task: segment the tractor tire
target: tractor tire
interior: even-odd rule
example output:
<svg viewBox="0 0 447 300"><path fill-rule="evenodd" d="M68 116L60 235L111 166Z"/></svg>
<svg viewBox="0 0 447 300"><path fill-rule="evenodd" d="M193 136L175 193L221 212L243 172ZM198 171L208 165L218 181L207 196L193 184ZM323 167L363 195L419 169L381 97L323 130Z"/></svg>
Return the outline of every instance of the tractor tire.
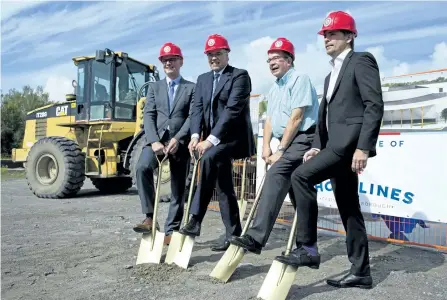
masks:
<svg viewBox="0 0 447 300"><path fill-rule="evenodd" d="M91 179L93 185L100 191L105 194L112 194L121 193L125 192L132 187L132 178L130 177L112 177L110 178L90 178L90 181Z"/></svg>
<svg viewBox="0 0 447 300"><path fill-rule="evenodd" d="M162 179L160 187L160 202L169 202L171 198L170 175L169 164L168 160L164 162L162 174ZM144 136L139 138L134 147L131 153L130 159L129 161L130 175L132 179L132 184L136 185L136 169L138 161L144 146L145 141ZM154 187L156 188L158 177L158 166L154 171Z"/></svg>
<svg viewBox="0 0 447 300"><path fill-rule="evenodd" d="M78 193L85 181L85 155L75 141L62 137L47 137L41 139L34 144L30 150L26 164L26 178L30 189L38 198L66 198L71 197Z"/></svg>

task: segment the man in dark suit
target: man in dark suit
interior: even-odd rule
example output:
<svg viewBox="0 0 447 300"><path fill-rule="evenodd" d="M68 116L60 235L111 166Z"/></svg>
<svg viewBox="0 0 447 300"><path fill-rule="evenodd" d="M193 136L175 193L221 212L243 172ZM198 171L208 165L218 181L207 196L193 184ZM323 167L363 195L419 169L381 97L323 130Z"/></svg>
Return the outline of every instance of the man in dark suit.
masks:
<svg viewBox="0 0 447 300"><path fill-rule="evenodd" d="M252 156L256 152L252 127L250 119L250 110L249 103L251 88L251 82L248 72L228 65L230 48L226 39L216 34L208 37L205 48L211 71L200 75L197 80L193 107L191 117L191 141L189 145L190 152L197 151L202 157L200 163L200 176L195 194L191 204L191 212L192 216L188 224L179 231L184 234L195 237L200 235L201 225L217 182L217 189L221 214L226 230L226 238L223 244L219 244L212 248L213 251L223 251L227 249L232 235L239 236L242 230L239 215L239 211L232 178L232 159L239 159ZM204 140L199 142L201 132Z"/></svg>
<svg viewBox="0 0 447 300"><path fill-rule="evenodd" d="M327 284L338 287L349 287L372 288L372 279L370 273L368 241L363 217L361 212L358 193L358 174L365 169L368 157L376 157L376 145L384 109L378 65L374 57L368 52L353 52L354 40L357 34L354 18L344 12L338 11L328 15L319 34L323 34L327 54L331 57L332 72L325 78L324 95L320 104L317 130L312 147L304 156L305 163L296 169L292 175L292 187L296 198L298 219L297 240L301 245L288 256L277 256L277 260L290 265L318 268L320 263L317 246L317 220L318 214L316 185L327 179L331 180L334 195L346 233L346 242L348 258L352 265L349 273L339 280L327 280Z"/></svg>
<svg viewBox="0 0 447 300"><path fill-rule="evenodd" d="M179 229L183 214L185 186L189 162L189 155L187 146L189 142L190 110L194 96L195 84L182 78L180 74L180 69L183 64L183 57L180 49L177 45L170 43L165 43L161 49L159 59L163 65L166 76L164 80L157 81L149 85L144 110L144 125L146 144L138 160L136 173L137 187L142 206L142 210L146 217L144 221L134 227L134 231L141 233L150 233L152 228L155 192L153 173L158 166L156 155L161 158L168 153L171 176L171 190L172 194L168 216L165 225L165 244L169 244L172 232Z"/></svg>

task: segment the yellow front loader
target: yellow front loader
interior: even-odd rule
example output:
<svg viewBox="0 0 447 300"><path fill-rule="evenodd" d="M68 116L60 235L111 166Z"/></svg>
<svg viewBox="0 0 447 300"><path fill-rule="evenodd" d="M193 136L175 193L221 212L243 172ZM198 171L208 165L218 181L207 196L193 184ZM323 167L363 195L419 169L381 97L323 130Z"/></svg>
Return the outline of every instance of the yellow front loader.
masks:
<svg viewBox="0 0 447 300"><path fill-rule="evenodd" d="M35 195L42 198L62 198L74 196L82 187L86 177L90 178L94 186L104 193L124 192L135 184L135 170L138 159L145 142L143 124L143 110L148 83L159 80L159 75L155 66L137 61L123 52L114 52L109 49L96 51L96 56L84 56L72 58L77 68L77 80L72 81L76 94L68 94L65 102L56 103L42 107L27 113L25 131L22 148L12 150L12 161L24 163L28 185ZM164 167L161 182L165 187L169 185L169 168Z"/></svg>

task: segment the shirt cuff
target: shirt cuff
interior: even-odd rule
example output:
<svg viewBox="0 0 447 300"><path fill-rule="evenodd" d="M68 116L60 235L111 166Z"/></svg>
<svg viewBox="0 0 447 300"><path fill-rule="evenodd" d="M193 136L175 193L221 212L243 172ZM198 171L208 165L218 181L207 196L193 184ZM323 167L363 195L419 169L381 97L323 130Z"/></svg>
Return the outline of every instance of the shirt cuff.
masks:
<svg viewBox="0 0 447 300"><path fill-rule="evenodd" d="M311 150L315 150L319 152L320 152L320 149L316 148L311 148Z"/></svg>
<svg viewBox="0 0 447 300"><path fill-rule="evenodd" d="M211 142L214 146L217 146L220 142L220 140L214 136L213 135L209 135L207 138L207 141Z"/></svg>
<svg viewBox="0 0 447 300"><path fill-rule="evenodd" d="M191 139L195 138L199 139L200 138L199 134L195 133L191 135Z"/></svg>

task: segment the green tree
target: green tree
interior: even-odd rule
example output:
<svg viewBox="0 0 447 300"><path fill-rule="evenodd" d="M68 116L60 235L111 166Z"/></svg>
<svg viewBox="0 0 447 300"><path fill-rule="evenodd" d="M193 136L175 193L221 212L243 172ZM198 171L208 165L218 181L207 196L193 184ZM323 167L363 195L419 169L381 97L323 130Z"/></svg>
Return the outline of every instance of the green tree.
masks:
<svg viewBox="0 0 447 300"><path fill-rule="evenodd" d="M45 105L49 103L49 94L43 92L43 88L39 86L34 90L28 85L23 87L22 91L18 91L15 89L10 90L7 94L1 96L1 153L10 154L12 149L12 148L21 147L21 143L23 139L24 133L26 113L32 110Z"/></svg>
<svg viewBox="0 0 447 300"><path fill-rule="evenodd" d="M445 120L443 121L447 122L447 108L444 108L441 112L441 117Z"/></svg>

